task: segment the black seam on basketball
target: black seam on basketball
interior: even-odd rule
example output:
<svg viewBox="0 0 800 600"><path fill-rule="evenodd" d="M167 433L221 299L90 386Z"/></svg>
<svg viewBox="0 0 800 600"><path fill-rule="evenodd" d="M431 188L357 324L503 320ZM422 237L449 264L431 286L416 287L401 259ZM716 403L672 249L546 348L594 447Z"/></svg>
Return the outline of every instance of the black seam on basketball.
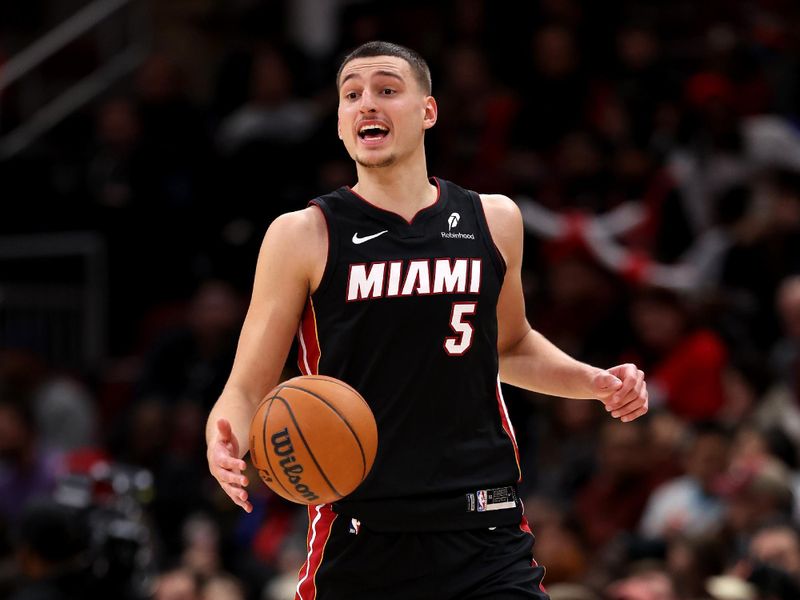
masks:
<svg viewBox="0 0 800 600"><path fill-rule="evenodd" d="M356 396L363 404L369 408L369 405L360 393L354 388L348 384L337 379L329 376L317 375L308 375L303 378L319 381L323 381L335 384L339 386L349 390L353 392Z"/></svg>
<svg viewBox="0 0 800 600"><path fill-rule="evenodd" d="M304 388L286 385L286 389L294 389L302 391L316 398L322 402L336 414L344 423L350 431L359 448L362 459L362 482L366 475L366 457L363 447L359 438L352 426L342 414L323 397L311 391Z"/></svg>
<svg viewBox="0 0 800 600"><path fill-rule="evenodd" d="M283 397L276 397L276 399L281 400L285 405L290 417L294 424L297 431L307 450L309 455L325 481L333 492L340 498L344 497L333 485L327 477L321 466L316 459L312 450L306 440L298 423L297 422L289 404ZM289 388L292 386L287 386L285 387Z"/></svg>
<svg viewBox="0 0 800 600"><path fill-rule="evenodd" d="M270 404L265 412L264 421L262 426L263 438L263 445L265 452L265 456L270 470L274 479L287 494L302 503L302 500L291 491L287 489L279 479L277 471L272 467L269 455L269 447L267 443L267 423L268 415L272 407L272 402L276 398L280 398L277 396L273 396L268 399Z"/></svg>

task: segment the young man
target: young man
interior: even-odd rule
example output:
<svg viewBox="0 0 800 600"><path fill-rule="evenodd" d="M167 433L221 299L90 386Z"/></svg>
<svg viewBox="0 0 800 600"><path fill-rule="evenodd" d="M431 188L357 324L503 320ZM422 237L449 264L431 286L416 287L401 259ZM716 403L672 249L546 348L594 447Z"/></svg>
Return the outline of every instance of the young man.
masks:
<svg viewBox="0 0 800 600"><path fill-rule="evenodd" d="M520 212L510 199L497 195L478 195L439 179L428 179L423 136L438 120L428 67L414 51L392 44L371 41L347 55L336 78L339 91L338 134L357 166L358 184L315 199L308 208L276 218L267 231L259 257L251 303L229 381L209 417L207 432L209 469L234 502L249 512L243 458L250 420L260 399L276 384L294 334L298 333L302 371L339 377L359 390L375 412L379 433L378 455L370 475L354 493L337 503L309 508L308 560L300 572L297 599L476 599L547 598L540 586L543 570L532 561L532 540L515 487L520 475L515 438L501 395L499 381L559 397L600 399L612 416L629 422L647 412L647 393L642 371L629 364L603 370L572 360L533 330L526 320L520 276L523 232Z"/></svg>

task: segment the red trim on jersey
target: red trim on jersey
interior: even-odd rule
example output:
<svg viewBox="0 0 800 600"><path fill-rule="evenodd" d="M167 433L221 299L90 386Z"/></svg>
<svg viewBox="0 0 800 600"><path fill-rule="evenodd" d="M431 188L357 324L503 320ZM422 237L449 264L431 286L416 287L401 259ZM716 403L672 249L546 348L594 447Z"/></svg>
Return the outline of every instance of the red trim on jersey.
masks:
<svg viewBox="0 0 800 600"><path fill-rule="evenodd" d="M325 547L329 539L333 523L337 516L328 504L308 507L309 521L309 530L307 538L307 558L298 574L298 584L296 590L295 600L315 600L317 591L315 578L323 559Z"/></svg>
<svg viewBox="0 0 800 600"><path fill-rule="evenodd" d="M393 211L385 209L374 204L356 192L349 186L347 186L348 191L349 191L358 198L372 207L383 212L394 215L404 220L408 225L412 225L414 221L420 213L431 208L432 208L438 204L441 198L441 187L438 178L432 177L433 180L437 188L437 196L435 202L428 206L422 208L409 220Z"/></svg>
<svg viewBox="0 0 800 600"><path fill-rule="evenodd" d="M333 245L334 241L331 224L325 211L319 203L313 198L306 207L315 207L322 215L325 223L327 240L326 247L326 253L325 266L321 277L316 289L309 293L312 295L323 288L323 284L327 283L328 279L330 278L329 271L331 268L331 257L333 254Z"/></svg>
<svg viewBox="0 0 800 600"><path fill-rule="evenodd" d="M488 241L499 259L503 270L499 275L501 279L501 283L507 269L507 263L502 253L494 240L486 213L481 196L477 193L478 199L478 205L483 217L483 220L486 225L486 233L489 239Z"/></svg>
<svg viewBox="0 0 800 600"><path fill-rule="evenodd" d="M510 421L505 403L502 396L500 385L499 377L496 384L496 395L502 426L512 443L518 470L518 482L522 480L519 452L513 428Z"/></svg>
<svg viewBox="0 0 800 600"><path fill-rule="evenodd" d="M529 524L526 517L523 515L519 526L522 531L532 536L533 534ZM531 558L531 566L534 567L540 566L533 556ZM539 589L546 594L547 591L541 580L539 584Z"/></svg>
<svg viewBox="0 0 800 600"><path fill-rule="evenodd" d="M318 336L315 312L312 299L309 295L304 311L298 331L298 367L303 375L315 375L319 374L319 363L321 355L321 351Z"/></svg>

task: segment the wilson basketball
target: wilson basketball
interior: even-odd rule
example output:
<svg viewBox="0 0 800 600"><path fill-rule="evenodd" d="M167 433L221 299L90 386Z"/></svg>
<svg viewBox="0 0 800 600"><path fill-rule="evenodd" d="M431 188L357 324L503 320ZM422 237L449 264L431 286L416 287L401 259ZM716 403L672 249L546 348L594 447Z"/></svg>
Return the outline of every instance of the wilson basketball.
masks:
<svg viewBox="0 0 800 600"><path fill-rule="evenodd" d="M320 504L336 501L354 491L368 474L374 461L377 447L377 427L371 410L361 395L346 383L331 377L313 375L296 377L281 383L269 392L256 411L250 427L250 458L264 483L279 495L293 502L304 504Z"/></svg>

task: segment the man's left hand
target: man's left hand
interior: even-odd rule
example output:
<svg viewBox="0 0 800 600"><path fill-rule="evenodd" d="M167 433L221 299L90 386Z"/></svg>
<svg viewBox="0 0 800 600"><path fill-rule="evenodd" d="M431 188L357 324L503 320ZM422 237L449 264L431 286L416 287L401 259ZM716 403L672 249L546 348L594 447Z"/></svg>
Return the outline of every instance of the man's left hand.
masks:
<svg viewBox="0 0 800 600"><path fill-rule="evenodd" d="M634 364L626 363L600 372L595 376L592 385L594 392L594 396L602 402L612 417L617 418L624 422L629 422L647 413L648 409L648 394L643 371L639 370Z"/></svg>

